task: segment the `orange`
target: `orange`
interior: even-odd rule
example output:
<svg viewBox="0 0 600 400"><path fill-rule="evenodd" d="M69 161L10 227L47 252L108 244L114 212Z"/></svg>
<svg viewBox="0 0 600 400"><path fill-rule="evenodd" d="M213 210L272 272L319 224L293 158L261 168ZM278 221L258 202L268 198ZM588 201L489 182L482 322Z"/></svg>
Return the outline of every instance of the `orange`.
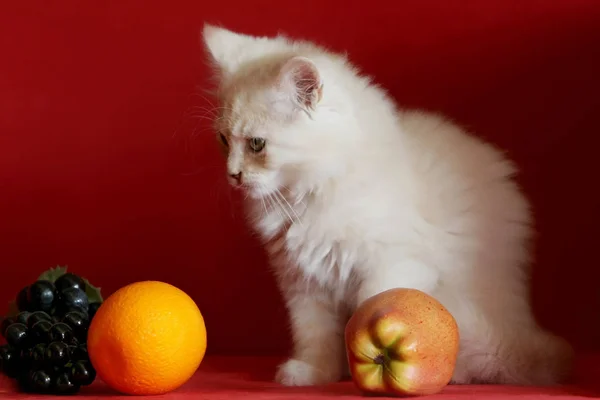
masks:
<svg viewBox="0 0 600 400"><path fill-rule="evenodd" d="M169 284L156 281L142 281L125 286L108 297L98 310L89 328L87 345L89 356L99 378L112 388L122 393L133 395L151 395L162 394L175 390L191 378L204 358L207 342L206 331L203 316L194 301L183 291Z"/></svg>

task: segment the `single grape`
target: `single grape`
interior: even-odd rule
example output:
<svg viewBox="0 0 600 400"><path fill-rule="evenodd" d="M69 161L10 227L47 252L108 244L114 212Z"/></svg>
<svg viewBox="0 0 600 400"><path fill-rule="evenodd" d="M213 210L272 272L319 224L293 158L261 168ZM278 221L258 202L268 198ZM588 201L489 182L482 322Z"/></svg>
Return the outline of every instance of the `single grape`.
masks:
<svg viewBox="0 0 600 400"><path fill-rule="evenodd" d="M97 310L99 309L102 304L102 302L93 302L89 304L88 309L88 313L90 321L91 321L96 314Z"/></svg>
<svg viewBox="0 0 600 400"><path fill-rule="evenodd" d="M2 368L2 372L7 376L11 378L17 377L20 371L20 354L19 350L9 345L5 344L5 345L0 346L0 363Z"/></svg>
<svg viewBox="0 0 600 400"><path fill-rule="evenodd" d="M14 347L19 348L23 347L27 344L28 338L28 330L27 326L21 323L13 323L6 329L5 333L5 337L8 344Z"/></svg>
<svg viewBox="0 0 600 400"><path fill-rule="evenodd" d="M41 320L33 325L30 329L30 333L32 337L32 343L49 343L51 339L51 335L50 332L53 325L52 323L46 320Z"/></svg>
<svg viewBox="0 0 600 400"><path fill-rule="evenodd" d="M80 390L80 386L73 383L70 375L66 372L62 372L57 375L54 384L54 393L59 395L74 394Z"/></svg>
<svg viewBox="0 0 600 400"><path fill-rule="evenodd" d="M27 311L23 311L16 315L16 322L18 322L27 325L27 323L28 319L31 314L31 313Z"/></svg>
<svg viewBox="0 0 600 400"><path fill-rule="evenodd" d="M52 377L47 371L43 370L37 370L32 374L31 385L33 390L37 393L44 393L48 392L52 385Z"/></svg>
<svg viewBox="0 0 600 400"><path fill-rule="evenodd" d="M81 313L87 320L88 318L89 320L87 311L80 307L66 307L61 304L59 304L55 311L53 315L53 319L54 323L61 322L62 322L65 316L69 313L75 311Z"/></svg>
<svg viewBox="0 0 600 400"><path fill-rule="evenodd" d="M45 363L46 359L46 343L39 343L30 349L28 358L29 358L32 367L37 369L43 367Z"/></svg>
<svg viewBox="0 0 600 400"><path fill-rule="evenodd" d="M28 317L27 324L29 328L31 328L38 322L43 320L47 321L51 321L51 317L46 312L42 311L35 311Z"/></svg>
<svg viewBox="0 0 600 400"><path fill-rule="evenodd" d="M30 285L27 298L29 305L29 309L33 311L42 311L49 312L52 308L56 295L56 290L54 285L52 282L45 280L40 280Z"/></svg>
<svg viewBox="0 0 600 400"><path fill-rule="evenodd" d="M95 380L96 376L96 372L90 362L86 361L77 361L72 365L71 373L72 379L74 383L82 386L86 386L91 384Z"/></svg>
<svg viewBox="0 0 600 400"><path fill-rule="evenodd" d="M72 273L65 273L57 279L56 278L55 285L59 293L69 289L76 288L85 291L86 287L85 283L82 278Z"/></svg>
<svg viewBox="0 0 600 400"><path fill-rule="evenodd" d="M54 324L50 330L50 338L52 342L59 342L70 343L74 337L72 329L68 325L64 323L59 322L59 323Z"/></svg>
<svg viewBox="0 0 600 400"><path fill-rule="evenodd" d="M77 338L84 338L87 336L87 332L89 325L86 315L77 311L70 311L63 317L62 322L66 323L73 331Z"/></svg>
<svg viewBox="0 0 600 400"><path fill-rule="evenodd" d="M86 320L89 320L89 316L88 309L85 309L81 307L70 307L72 308L67 309L64 315L65 315L70 312L77 312L83 315Z"/></svg>
<svg viewBox="0 0 600 400"><path fill-rule="evenodd" d="M17 308L21 311L29 311L29 305L28 298L29 286L25 286L27 287L22 288L17 295L16 300Z"/></svg>
<svg viewBox="0 0 600 400"><path fill-rule="evenodd" d="M7 328L11 325L16 322L15 318L9 317L7 317L3 319L1 324L0 325L0 334L3 336L1 337L5 337L5 333Z"/></svg>
<svg viewBox="0 0 600 400"><path fill-rule="evenodd" d="M67 364L70 360L70 356L69 349L67 344L62 342L51 342L46 349L45 357L47 361L56 366L63 366Z"/></svg>
<svg viewBox="0 0 600 400"><path fill-rule="evenodd" d="M60 293L60 305L61 309L67 312L74 309L78 309L87 310L89 303L88 298L85 292L78 288L70 288L65 290Z"/></svg>

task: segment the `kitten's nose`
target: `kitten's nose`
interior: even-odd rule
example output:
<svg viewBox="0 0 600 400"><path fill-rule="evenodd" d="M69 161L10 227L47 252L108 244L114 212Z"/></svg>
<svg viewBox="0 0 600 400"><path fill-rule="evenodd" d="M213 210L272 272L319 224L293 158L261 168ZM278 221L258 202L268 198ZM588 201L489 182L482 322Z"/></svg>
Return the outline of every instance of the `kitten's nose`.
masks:
<svg viewBox="0 0 600 400"><path fill-rule="evenodd" d="M242 172L238 172L236 173L231 173L229 174L231 178L235 179L239 184L240 180L241 182Z"/></svg>

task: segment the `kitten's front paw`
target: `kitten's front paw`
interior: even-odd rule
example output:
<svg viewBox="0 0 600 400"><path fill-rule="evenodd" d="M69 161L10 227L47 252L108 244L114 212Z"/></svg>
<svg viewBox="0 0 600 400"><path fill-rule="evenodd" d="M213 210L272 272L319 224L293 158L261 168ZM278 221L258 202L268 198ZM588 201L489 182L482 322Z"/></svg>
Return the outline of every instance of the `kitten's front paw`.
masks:
<svg viewBox="0 0 600 400"><path fill-rule="evenodd" d="M330 372L319 369L308 363L295 359L291 359L279 366L275 379L277 382L286 386L309 386L320 385L334 382L340 379L334 372Z"/></svg>

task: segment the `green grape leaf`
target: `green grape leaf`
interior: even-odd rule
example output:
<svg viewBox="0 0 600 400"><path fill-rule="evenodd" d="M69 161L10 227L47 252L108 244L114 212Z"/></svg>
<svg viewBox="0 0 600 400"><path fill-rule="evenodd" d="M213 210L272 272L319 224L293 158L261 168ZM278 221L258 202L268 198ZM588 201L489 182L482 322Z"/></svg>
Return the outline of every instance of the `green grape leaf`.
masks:
<svg viewBox="0 0 600 400"><path fill-rule="evenodd" d="M93 286L88 280L82 277L82 278L86 285L86 289L85 291L88 298L89 303L98 302L102 302L103 300L101 293L101 288Z"/></svg>
<svg viewBox="0 0 600 400"><path fill-rule="evenodd" d="M37 280L47 280L53 283L61 276L65 274L67 271L67 266L64 267L58 266L56 268L52 268L44 272L39 276Z"/></svg>

